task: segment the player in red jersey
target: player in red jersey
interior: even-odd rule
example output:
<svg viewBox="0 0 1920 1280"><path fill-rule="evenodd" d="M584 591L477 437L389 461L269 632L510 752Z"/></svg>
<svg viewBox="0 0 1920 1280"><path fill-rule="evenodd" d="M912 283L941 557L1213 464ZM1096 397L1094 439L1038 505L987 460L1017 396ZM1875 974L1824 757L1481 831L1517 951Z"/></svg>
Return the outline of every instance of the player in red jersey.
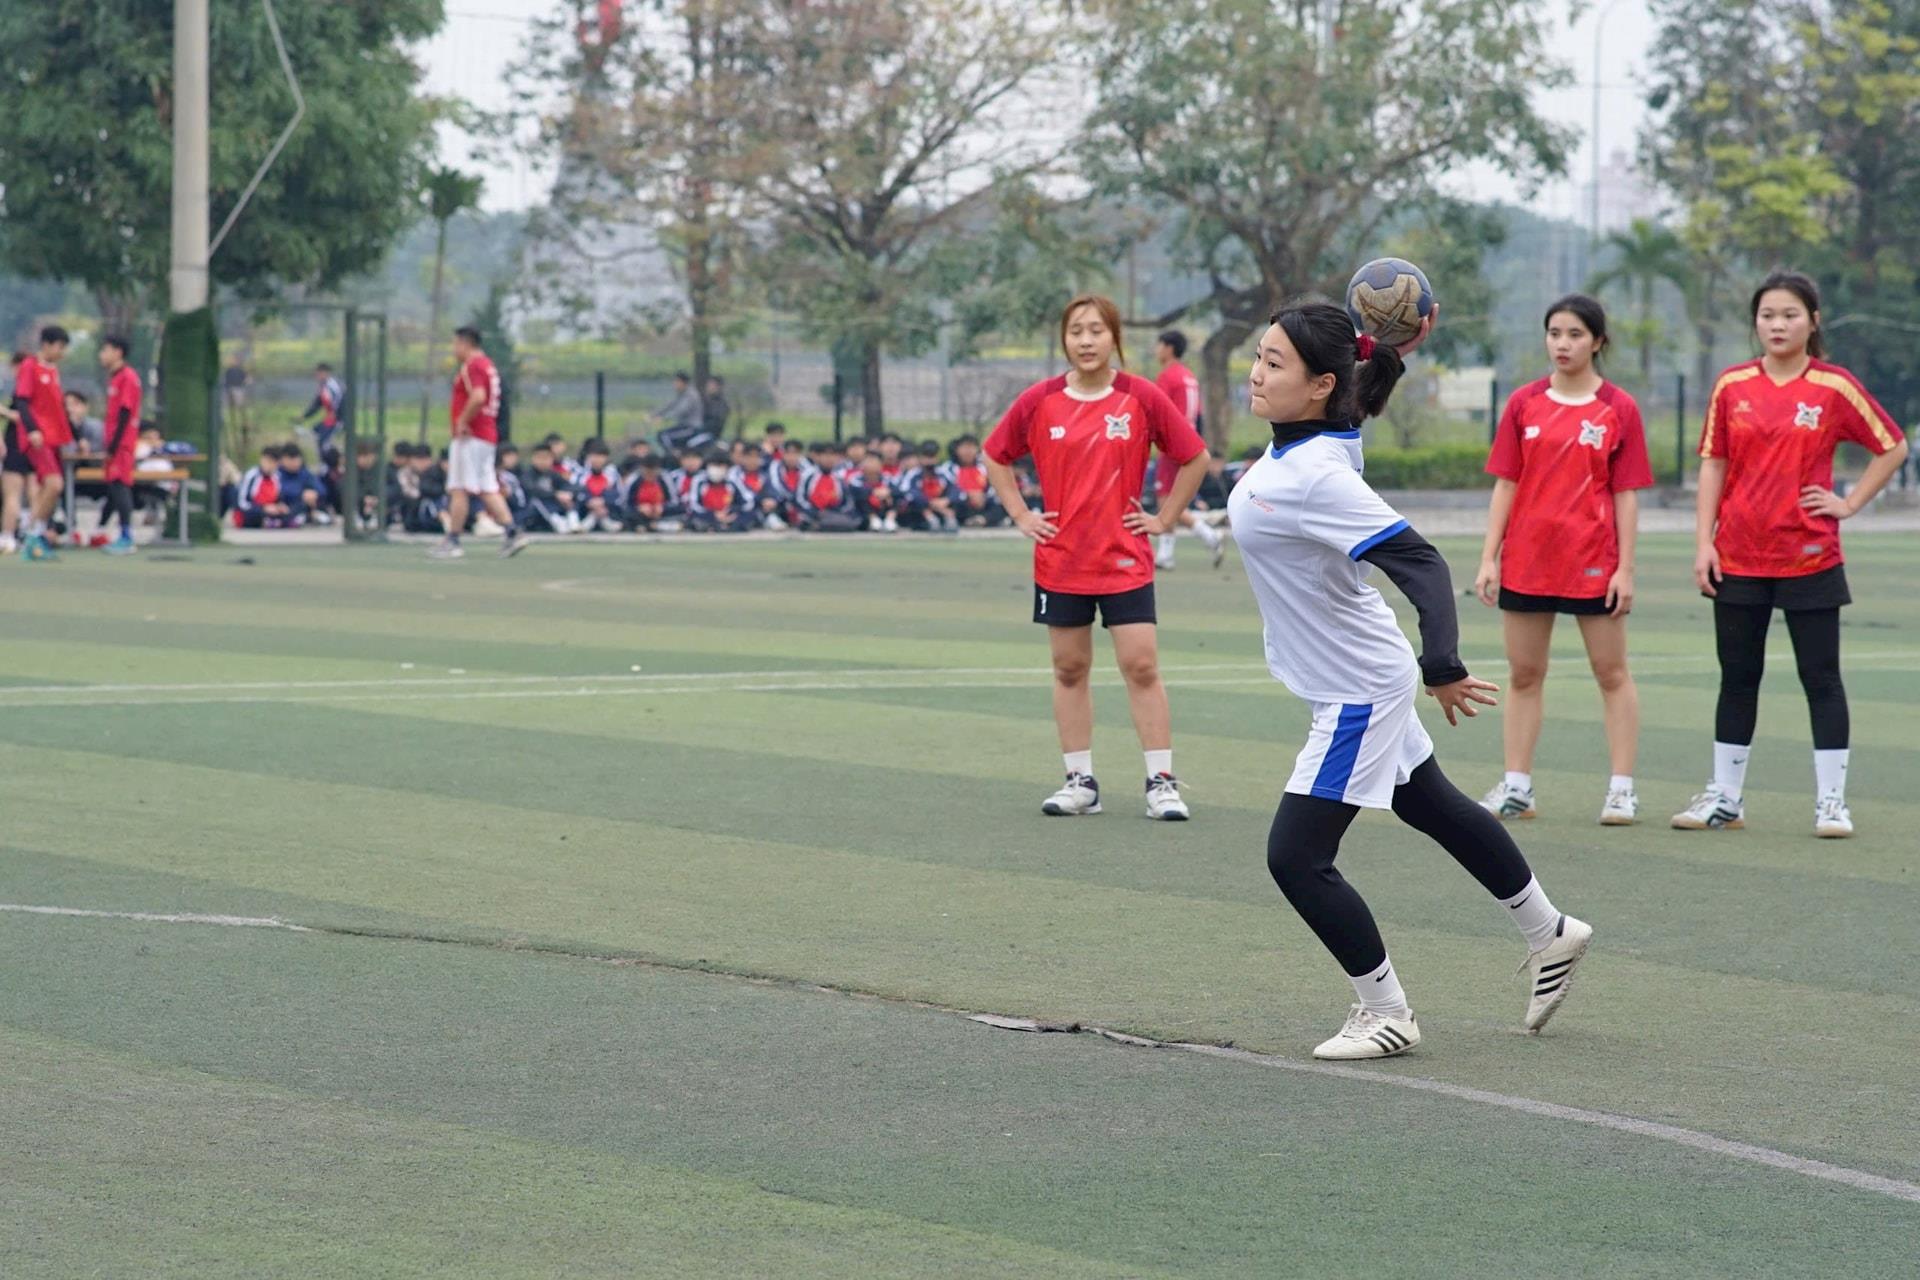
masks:
<svg viewBox="0 0 1920 1280"><path fill-rule="evenodd" d="M1018 397L985 444L988 476L1012 522L1034 541L1035 622L1048 626L1053 668L1053 707L1067 775L1065 785L1042 805L1050 816L1099 813L1099 793L1092 769L1091 626L1097 611L1110 632L1146 763L1147 814L1157 819L1184 820L1189 816L1172 769L1170 712L1158 669L1151 537L1171 532L1205 475L1208 455L1202 440L1176 406L1150 382L1114 368L1125 363L1117 307L1106 298L1086 294L1070 301L1061 317L1061 341L1071 372L1035 384ZM1182 465L1174 484L1156 513L1147 513L1140 503L1150 451L1156 447ZM1047 510L1035 511L1024 499L1012 463L1031 454Z"/></svg>
<svg viewBox="0 0 1920 1280"><path fill-rule="evenodd" d="M1639 721L1638 695L1627 662L1626 617L1632 607L1638 512L1637 490L1653 483L1641 417L1632 397L1602 377L1596 365L1608 343L1605 311L1593 298L1574 293L1551 304L1545 317L1546 347L1555 371L1513 393L1500 420L1486 470L1496 478L1475 591L1485 604L1500 607L1510 675L1504 725L1505 778L1481 802L1501 819L1535 816L1532 765L1544 715L1544 682L1556 613L1576 616L1601 697L1612 772L1599 820L1604 825L1631 825L1638 815L1633 780Z"/></svg>
<svg viewBox="0 0 1920 1280"><path fill-rule="evenodd" d="M121 530L117 539L105 548L110 554L128 554L136 550L132 534L133 516L132 494L143 390L139 375L127 361L129 342L123 336L107 335L101 341L97 358L107 378L108 396L105 411L104 476L109 502L118 518Z"/></svg>
<svg viewBox="0 0 1920 1280"><path fill-rule="evenodd" d="M455 331L453 346L456 362L451 401L452 428L448 454L447 536L428 553L435 559L460 558L464 553L460 541L469 513L471 499L477 497L487 514L502 528L501 558L513 557L528 545L527 538L517 527L500 489L496 460L502 392L498 371L483 349L481 334L474 327L464 326Z"/></svg>
<svg viewBox="0 0 1920 1280"><path fill-rule="evenodd" d="M61 451L73 441L57 367L67 352L70 335L58 325L41 329L38 353L21 362L16 375L12 407L17 417L10 422L4 469L9 507L15 507L23 487L28 495L29 517L23 550L32 560L51 558L53 551L45 536L46 525L56 508L64 488L64 472Z"/></svg>
<svg viewBox="0 0 1920 1280"><path fill-rule="evenodd" d="M1188 341L1181 330L1169 330L1159 335L1155 350L1156 359L1162 367L1155 384L1204 438L1203 404L1199 379L1182 362ZM1210 550L1213 568L1219 568L1225 557L1225 536L1194 511L1188 510L1180 514L1178 526L1190 529ZM1156 501L1164 501L1171 492L1182 465L1163 451L1158 457L1154 475ZM1158 536L1155 560L1156 568L1174 568L1178 529Z"/></svg>
<svg viewBox="0 0 1920 1280"><path fill-rule="evenodd" d="M1766 278L1752 296L1752 319L1764 356L1723 372L1710 396L1700 444L1695 573L1701 593L1712 598L1721 680L1716 716L1713 779L1672 824L1684 830L1743 826L1743 785L1755 727L1767 634L1774 609L1784 611L1812 721L1816 790L1815 835L1825 838L1849 837L1854 829L1845 798L1851 724L1839 659L1841 607L1850 602L1838 525L1864 508L1903 464L1909 451L1902 431L1850 372L1823 359L1818 292L1811 278L1780 271ZM1833 491L1833 455L1842 440L1858 443L1876 455L1844 499Z"/></svg>

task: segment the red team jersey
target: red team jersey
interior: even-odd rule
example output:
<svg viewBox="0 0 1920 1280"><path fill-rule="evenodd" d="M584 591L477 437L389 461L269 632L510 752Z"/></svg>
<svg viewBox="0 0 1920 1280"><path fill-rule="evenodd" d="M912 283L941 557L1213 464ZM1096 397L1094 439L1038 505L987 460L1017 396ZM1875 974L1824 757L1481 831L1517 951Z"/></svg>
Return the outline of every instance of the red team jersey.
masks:
<svg viewBox="0 0 1920 1280"><path fill-rule="evenodd" d="M1203 406L1200 383L1195 375L1178 360L1166 366L1157 377L1156 385L1196 429L1201 421ZM1171 491L1181 464L1161 453L1155 477L1155 494L1163 500Z"/></svg>
<svg viewBox="0 0 1920 1280"><path fill-rule="evenodd" d="M1591 400L1571 404L1550 389L1550 380L1541 379L1513 393L1497 427L1486 472L1515 482L1517 487L1501 553L1501 586L1518 594L1576 599L1603 598L1620 561L1614 494L1653 485L1642 421L1634 399L1614 385L1604 382Z"/></svg>
<svg viewBox="0 0 1920 1280"><path fill-rule="evenodd" d="M109 483L132 483L138 438L142 393L140 377L131 366L123 364L109 379L104 421L106 442L112 444L116 428L124 409L129 422L120 439L118 448L106 461L104 479Z"/></svg>
<svg viewBox="0 0 1920 1280"><path fill-rule="evenodd" d="M495 445L499 442L498 418L501 402L501 381L494 363L483 353L476 353L468 359L456 376L453 385L451 407L452 420L457 425L471 398L476 395L482 400L481 406L469 425L472 438Z"/></svg>
<svg viewBox="0 0 1920 1280"><path fill-rule="evenodd" d="M1107 391L1089 400L1069 390L1065 375L1033 385L1017 399L986 442L985 454L1005 465L1031 454L1047 509L1057 512L1058 535L1034 546L1035 585L1049 591L1090 595L1120 594L1153 582L1153 556L1147 537L1131 533L1121 521L1141 495L1150 451L1155 447L1181 465L1202 453L1205 445L1185 416L1153 383L1121 371Z"/></svg>
<svg viewBox="0 0 1920 1280"><path fill-rule="evenodd" d="M29 355L19 366L14 392L16 396L27 400L34 423L42 433L45 447L55 450L72 442L72 435L64 404L64 396L57 369L54 365L42 361L36 356Z"/></svg>
<svg viewBox="0 0 1920 1280"><path fill-rule="evenodd" d="M1798 498L1806 485L1831 488L1835 447L1848 439L1879 455L1895 447L1903 435L1884 410L1847 370L1814 358L1802 374L1782 385L1772 382L1758 360L1733 367L1721 375L1710 398L1699 448L1701 458L1724 458L1727 464L1715 538L1723 572L1732 575L1781 578L1813 575L1843 563L1838 520L1801 509Z"/></svg>

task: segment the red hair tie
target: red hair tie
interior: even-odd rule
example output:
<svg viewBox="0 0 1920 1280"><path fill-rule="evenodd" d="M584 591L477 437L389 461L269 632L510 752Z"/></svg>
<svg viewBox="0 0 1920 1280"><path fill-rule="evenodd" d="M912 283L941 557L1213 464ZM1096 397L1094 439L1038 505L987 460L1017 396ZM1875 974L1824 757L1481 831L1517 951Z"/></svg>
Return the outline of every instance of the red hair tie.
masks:
<svg viewBox="0 0 1920 1280"><path fill-rule="evenodd" d="M1360 333L1356 337L1357 356L1362 363L1372 360L1376 347L1376 341L1370 334Z"/></svg>

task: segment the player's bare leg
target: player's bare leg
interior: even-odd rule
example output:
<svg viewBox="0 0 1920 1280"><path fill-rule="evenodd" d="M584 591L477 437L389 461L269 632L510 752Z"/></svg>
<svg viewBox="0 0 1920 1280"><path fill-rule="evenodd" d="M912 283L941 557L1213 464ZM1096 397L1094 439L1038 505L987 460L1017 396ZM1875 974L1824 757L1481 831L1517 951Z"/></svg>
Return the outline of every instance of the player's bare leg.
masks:
<svg viewBox="0 0 1920 1280"><path fill-rule="evenodd" d="M1092 772L1091 759L1093 708L1089 681L1093 656L1092 627L1048 627L1053 675L1053 708L1060 745L1066 765L1066 780L1062 788L1043 803L1043 812L1051 816L1080 816L1100 813L1099 789Z"/></svg>
<svg viewBox="0 0 1920 1280"><path fill-rule="evenodd" d="M0 554L12 552L16 547L16 535L19 528L25 488L25 477L13 472L0 473Z"/></svg>
<svg viewBox="0 0 1920 1280"><path fill-rule="evenodd" d="M1501 615L1510 674L1501 715L1506 776L1482 799L1482 806L1502 819L1535 817L1535 810L1531 771L1544 716L1544 684L1555 614L1505 611Z"/></svg>
<svg viewBox="0 0 1920 1280"><path fill-rule="evenodd" d="M1148 815L1157 819L1184 820L1190 815L1180 798L1171 760L1171 721L1168 697L1158 669L1156 625L1142 622L1110 627L1117 663L1126 685L1131 715L1145 756Z"/></svg>
<svg viewBox="0 0 1920 1280"><path fill-rule="evenodd" d="M1640 715L1637 687L1630 673L1627 656L1627 619L1610 615L1579 616L1578 621L1590 664L1602 697L1604 726L1610 754L1612 774L1600 821L1605 826L1631 825L1637 819L1637 801L1632 784L1636 758Z"/></svg>
<svg viewBox="0 0 1920 1280"><path fill-rule="evenodd" d="M39 478L32 492L31 505L31 520L36 531L43 532L57 509L64 489L64 476L57 474Z"/></svg>
<svg viewBox="0 0 1920 1280"><path fill-rule="evenodd" d="M446 535L429 553L430 558L443 559L455 559L465 556L460 543L460 538L465 528L469 512L469 497L467 491L456 489L449 492L447 509L444 515Z"/></svg>

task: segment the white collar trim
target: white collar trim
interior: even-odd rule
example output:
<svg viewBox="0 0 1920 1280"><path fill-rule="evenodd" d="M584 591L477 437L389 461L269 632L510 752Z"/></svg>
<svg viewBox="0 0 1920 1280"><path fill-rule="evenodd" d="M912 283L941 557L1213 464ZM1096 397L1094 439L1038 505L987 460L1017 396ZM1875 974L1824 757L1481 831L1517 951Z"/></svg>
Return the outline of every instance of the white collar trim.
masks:
<svg viewBox="0 0 1920 1280"><path fill-rule="evenodd" d="M1545 392L1546 397L1558 404L1571 407L1578 407L1594 403L1599 398L1597 390L1584 397L1570 397L1549 386Z"/></svg>
<svg viewBox="0 0 1920 1280"><path fill-rule="evenodd" d="M1087 392L1076 389L1070 381L1063 388L1064 393L1070 398L1080 402L1091 403L1098 402L1115 393L1117 379L1106 387L1098 392Z"/></svg>

